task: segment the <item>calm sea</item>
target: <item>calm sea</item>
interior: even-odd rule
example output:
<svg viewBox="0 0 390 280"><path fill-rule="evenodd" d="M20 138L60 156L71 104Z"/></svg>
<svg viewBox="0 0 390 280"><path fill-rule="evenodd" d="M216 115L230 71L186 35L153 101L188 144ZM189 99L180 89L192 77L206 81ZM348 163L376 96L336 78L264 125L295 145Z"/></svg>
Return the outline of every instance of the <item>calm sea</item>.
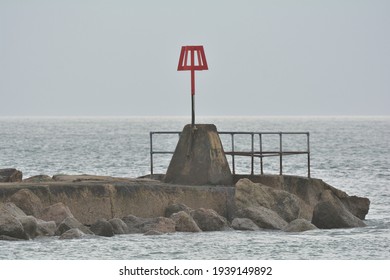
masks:
<svg viewBox="0 0 390 280"><path fill-rule="evenodd" d="M310 132L311 170L312 177L319 178L351 195L368 197L372 202L366 222L368 226L364 228L310 231L302 233L287 233L276 231L242 232L238 231L197 233L198 234L178 233L159 236L125 235L110 238L94 237L88 239L60 241L55 238L36 239L32 241L10 242L0 241L0 259L390 259L390 117L205 117L197 119L199 123L214 123L220 131L243 131L266 132L293 131ZM180 131L190 119L181 117L122 117L22 118L0 117L0 168L13 167L23 171L24 178L40 174L93 174L126 177L137 177L150 173L150 131ZM283 159L283 170L286 174L307 175L306 156L290 156ZM174 135L169 138L160 136L154 138L154 149L173 150L179 137ZM286 137L282 146L286 149L306 149L305 137ZM154 158L155 173L164 173L171 157L157 154ZM279 162L277 158L266 158L264 164L264 172L275 174L279 172ZM243 158L236 161L236 171L240 173L250 173L250 160ZM250 138L244 136L236 138L235 149L250 149ZM279 145L277 135L262 139L266 148L273 149ZM222 137L225 149L230 149L230 138ZM260 172L257 164L254 171Z"/></svg>

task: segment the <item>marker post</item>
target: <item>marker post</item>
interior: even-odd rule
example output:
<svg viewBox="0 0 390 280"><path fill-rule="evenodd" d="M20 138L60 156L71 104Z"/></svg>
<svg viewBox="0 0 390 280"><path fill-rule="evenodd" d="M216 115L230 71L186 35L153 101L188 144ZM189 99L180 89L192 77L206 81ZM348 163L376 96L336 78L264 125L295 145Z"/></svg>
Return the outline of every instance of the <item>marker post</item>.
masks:
<svg viewBox="0 0 390 280"><path fill-rule="evenodd" d="M195 71L208 70L208 67L205 55L203 46L182 46L180 55L179 60L177 71L191 71L191 124L193 128L195 124Z"/></svg>

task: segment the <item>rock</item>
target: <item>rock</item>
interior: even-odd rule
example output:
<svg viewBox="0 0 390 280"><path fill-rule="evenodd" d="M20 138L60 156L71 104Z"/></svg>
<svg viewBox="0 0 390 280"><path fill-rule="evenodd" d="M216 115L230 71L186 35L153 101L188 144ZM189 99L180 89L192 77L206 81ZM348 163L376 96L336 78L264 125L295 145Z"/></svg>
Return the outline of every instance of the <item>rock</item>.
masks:
<svg viewBox="0 0 390 280"><path fill-rule="evenodd" d="M22 241L26 239L21 239L12 237L5 235L0 235L0 240L7 241Z"/></svg>
<svg viewBox="0 0 390 280"><path fill-rule="evenodd" d="M175 223L175 230L179 232L200 232L202 231L191 216L187 213L184 211L180 211L176 213L173 213L170 217Z"/></svg>
<svg viewBox="0 0 390 280"><path fill-rule="evenodd" d="M312 212L312 208L297 196L286 191L277 189L258 183L254 183L248 179L244 178L239 180L236 184L235 203L237 209L241 208L256 207L261 206L269 209L275 212L286 221L288 222L301 217L307 218L311 218Z"/></svg>
<svg viewBox="0 0 390 280"><path fill-rule="evenodd" d="M72 214L68 207L61 202L60 202L43 209L41 214L39 218L46 221L55 221L55 222L58 226L65 218L74 216Z"/></svg>
<svg viewBox="0 0 390 280"><path fill-rule="evenodd" d="M323 229L342 228L363 227L365 226L364 222L355 216L344 206L340 200L329 191L325 191L322 195L321 200L314 209L313 214L312 223L319 228Z"/></svg>
<svg viewBox="0 0 390 280"><path fill-rule="evenodd" d="M62 240L65 239L76 239L81 238L86 235L79 229L77 228L72 228L63 233L63 234L58 238Z"/></svg>
<svg viewBox="0 0 390 280"><path fill-rule="evenodd" d="M37 232L38 236L54 236L56 231L57 227L56 223L53 221L45 221L38 219L37 220Z"/></svg>
<svg viewBox="0 0 390 280"><path fill-rule="evenodd" d="M260 206L256 207L251 207L240 209L236 213L237 218L248 218L252 220L258 227L265 229L277 229L282 230L288 223L284 220L275 212L267 208Z"/></svg>
<svg viewBox="0 0 390 280"><path fill-rule="evenodd" d="M125 234L129 232L129 230L125 222L122 220L118 218L112 218L114 219L110 219L109 222L111 225L113 229L113 233L116 234Z"/></svg>
<svg viewBox="0 0 390 280"><path fill-rule="evenodd" d="M32 216L28 216L19 208L12 202L8 202L1 205L0 210L0 216L7 217L3 222L8 221L6 222L10 224L6 227L12 227L13 235L3 233L4 235L8 235L15 238L20 239L34 239L37 235L37 223L36 218ZM20 225L22 226L22 230L20 230ZM7 231L11 231L9 228Z"/></svg>
<svg viewBox="0 0 390 280"><path fill-rule="evenodd" d="M259 228L251 219L245 218L234 218L231 224L233 229L238 230L245 230L254 231L259 230Z"/></svg>
<svg viewBox="0 0 390 280"><path fill-rule="evenodd" d="M21 182L23 177L22 172L16 169L12 168L9 168L5 169L0 169L0 182Z"/></svg>
<svg viewBox="0 0 390 280"><path fill-rule="evenodd" d="M27 215L18 207L13 203L11 202L6 202L8 203L0 204L0 212L6 212L13 216L13 217L18 218L25 216Z"/></svg>
<svg viewBox="0 0 390 280"><path fill-rule="evenodd" d="M91 225L90 230L96 235L108 237L110 237L114 236L114 231L112 225L107 220L103 219L100 219L95 222L95 223Z"/></svg>
<svg viewBox="0 0 390 280"><path fill-rule="evenodd" d="M175 222L171 219L165 217L149 218L141 218L131 215L127 216L122 219L126 224L129 230L129 233L144 233L150 230L156 230L164 233L175 232Z"/></svg>
<svg viewBox="0 0 390 280"><path fill-rule="evenodd" d="M226 230L230 228L226 219L218 214L217 212L212 209L208 209L200 208L195 210L194 209L191 213L191 217L192 216L194 220L202 231L217 231Z"/></svg>
<svg viewBox="0 0 390 280"><path fill-rule="evenodd" d="M42 203L39 197L37 196L31 191L27 189L21 189L10 197L10 201L12 202L22 210L27 215L33 215L31 216L39 217L42 211L43 207Z"/></svg>
<svg viewBox="0 0 390 280"><path fill-rule="evenodd" d="M167 207L166 206L165 213L165 217L171 217L172 214L177 213L181 211L183 211L189 214L191 213L192 209L186 205L181 203L177 203L179 204L172 204Z"/></svg>
<svg viewBox="0 0 390 280"><path fill-rule="evenodd" d="M15 217L8 212L6 211L0 211L0 235L3 235L11 237L11 238L22 239L26 240L29 239L24 230L22 223Z"/></svg>
<svg viewBox="0 0 390 280"><path fill-rule="evenodd" d="M345 198L341 198L340 200L347 209L355 216L362 220L364 220L366 215L368 214L370 204L370 200L367 198L360 197L354 196L350 196Z"/></svg>
<svg viewBox="0 0 390 280"><path fill-rule="evenodd" d="M38 224L36 218L32 216L23 216L18 219L22 225L25 233L29 239L34 239L38 234L37 230L38 228Z"/></svg>
<svg viewBox="0 0 390 280"><path fill-rule="evenodd" d="M83 232L85 234L93 234L93 232L87 228L87 227L82 224L76 219L73 217L67 217L60 223L56 230L55 235L62 235L62 234L70 229L76 228Z"/></svg>
<svg viewBox="0 0 390 280"><path fill-rule="evenodd" d="M54 181L53 178L47 175L35 175L37 176L33 176L23 180L23 182L42 183L43 182L52 182Z"/></svg>
<svg viewBox="0 0 390 280"><path fill-rule="evenodd" d="M162 235L165 233L155 230L150 230L146 232L145 231L144 235Z"/></svg>
<svg viewBox="0 0 390 280"><path fill-rule="evenodd" d="M317 227L310 222L304 219L297 219L292 221L285 227L282 229L286 232L301 232L305 231L318 229Z"/></svg>
<svg viewBox="0 0 390 280"><path fill-rule="evenodd" d="M128 233L132 234L135 233L142 233L143 231L143 225L146 221L148 219L142 218L140 218L133 215L128 215L122 219L123 221L126 225L128 229Z"/></svg>
<svg viewBox="0 0 390 280"><path fill-rule="evenodd" d="M84 181L102 182L106 181L113 182L119 182L128 181L128 179L126 178L120 178L108 176L92 175L87 174L77 175L59 174L57 174L52 177L53 181L69 182L86 182Z"/></svg>
<svg viewBox="0 0 390 280"><path fill-rule="evenodd" d="M146 232L151 230L155 230L164 233L168 233L175 232L175 226L176 226L175 222L171 219L164 217L158 217L156 218L152 218L147 220L147 222L143 224L143 232Z"/></svg>
<svg viewBox="0 0 390 280"><path fill-rule="evenodd" d="M349 196L348 194L328 184L320 179L310 178L298 176L293 176L285 175L281 176L269 175L263 175L259 176L252 176L249 178L257 183L261 183L272 188L286 191L299 197L305 204L300 204L301 210L300 216L297 218L303 218L311 221L314 208L321 199L321 194L325 191L330 191L335 196L342 201L349 211L360 219L364 219L369 209L369 200L366 198Z"/></svg>

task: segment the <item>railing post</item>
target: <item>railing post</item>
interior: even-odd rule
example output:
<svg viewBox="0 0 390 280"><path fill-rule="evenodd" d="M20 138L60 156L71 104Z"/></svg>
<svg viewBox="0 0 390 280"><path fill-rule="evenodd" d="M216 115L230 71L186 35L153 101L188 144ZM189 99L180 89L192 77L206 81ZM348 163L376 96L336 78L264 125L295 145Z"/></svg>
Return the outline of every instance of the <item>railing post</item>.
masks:
<svg viewBox="0 0 390 280"><path fill-rule="evenodd" d="M152 143L153 139L153 132L150 132L150 172L152 176L153 174L153 141Z"/></svg>
<svg viewBox="0 0 390 280"><path fill-rule="evenodd" d="M260 132L259 136L260 154L260 167L261 175L263 175L263 161L262 146L262 135Z"/></svg>
<svg viewBox="0 0 390 280"><path fill-rule="evenodd" d="M234 147L234 133L231 133L231 137L232 153L232 167L233 175L235 175L235 162Z"/></svg>
<svg viewBox="0 0 390 280"><path fill-rule="evenodd" d="M280 175L284 174L283 173L282 160L282 150L283 152L282 147L282 132L279 132L279 137L280 149L279 153L280 159Z"/></svg>
<svg viewBox="0 0 390 280"><path fill-rule="evenodd" d="M309 133L307 133L307 157L308 163L307 161L308 167L308 178L312 177L311 176L310 167L310 146Z"/></svg>
<svg viewBox="0 0 390 280"><path fill-rule="evenodd" d="M254 175L254 133L251 133L251 175Z"/></svg>

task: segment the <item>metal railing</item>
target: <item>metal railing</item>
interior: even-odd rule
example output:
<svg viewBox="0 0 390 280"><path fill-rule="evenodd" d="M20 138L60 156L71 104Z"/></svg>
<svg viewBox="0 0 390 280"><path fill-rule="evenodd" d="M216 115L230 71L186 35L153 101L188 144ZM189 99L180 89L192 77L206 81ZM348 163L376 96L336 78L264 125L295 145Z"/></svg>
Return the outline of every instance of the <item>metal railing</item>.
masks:
<svg viewBox="0 0 390 280"><path fill-rule="evenodd" d="M180 136L181 132L177 131L156 131L154 132L150 132L150 174L153 175L154 173L153 171L154 167L154 163L153 158L154 154L174 154L174 151L154 151L153 148L153 136L156 135L161 135L165 134L170 135L175 134Z"/></svg>
<svg viewBox="0 0 390 280"><path fill-rule="evenodd" d="M264 157L279 157L279 174L283 175L283 157L291 155L307 155L307 175L310 179L310 136L309 132L227 132L223 131L218 134L221 135L230 135L231 145L231 150L227 152L224 146L225 155L230 155L232 164L231 168L233 174L236 174L236 157L240 156L249 157L251 158L251 169L250 174L254 176L255 162L255 158L260 158L260 174L264 174ZM283 136L287 135L306 135L306 150L283 150ZM151 175L153 175L153 158L154 154L173 154L175 151L153 151L153 135L158 134L176 134L180 136L180 131L156 131L154 132L150 132L150 167ZM251 146L249 151L237 151L235 148L235 135L249 135L251 139ZM277 135L279 139L279 148L275 150L269 150L264 147L263 139L265 135ZM255 136L258 136L258 150L255 149Z"/></svg>
<svg viewBox="0 0 390 280"><path fill-rule="evenodd" d="M254 175L255 158L260 158L260 174L264 174L264 162L263 158L268 157L279 157L279 174L282 175L283 173L283 156L305 154L307 155L307 176L310 177L310 136L309 132L219 132L220 135L231 135L231 151L225 151L225 155L230 155L232 159L232 173L236 175L235 168L235 160L236 156L247 156L251 157L251 170L250 174ZM283 150L283 135L306 135L306 150ZM235 151L235 135L249 135L251 138L251 144L250 151ZM279 148L276 150L268 150L264 149L263 141L264 135L277 135L279 138ZM258 136L259 141L258 144L258 150L255 149L255 136Z"/></svg>

